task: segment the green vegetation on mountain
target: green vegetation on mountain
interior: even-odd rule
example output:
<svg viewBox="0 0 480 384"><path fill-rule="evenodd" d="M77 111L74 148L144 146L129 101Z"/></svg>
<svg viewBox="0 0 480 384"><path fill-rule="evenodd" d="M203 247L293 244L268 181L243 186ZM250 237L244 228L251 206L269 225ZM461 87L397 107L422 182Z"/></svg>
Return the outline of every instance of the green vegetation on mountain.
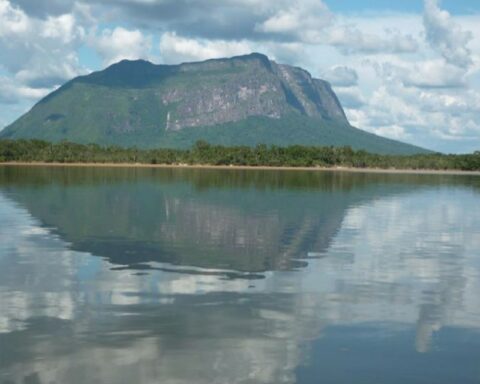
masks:
<svg viewBox="0 0 480 384"><path fill-rule="evenodd" d="M448 170L480 170L480 151L470 154L460 155L433 153L410 155L384 155L371 153L361 150L354 150L350 147L323 147L294 145L286 147L259 145L254 147L244 146L228 147L217 145L211 145L204 141L198 141L191 149L151 149L125 148L114 146L108 146L104 147L93 144L85 145L67 142L53 143L37 140L0 140L0 162L49 162L72 163L122 163L167 164L218 165L256 166L324 167L331 167L338 166L362 168L425 169Z"/></svg>
<svg viewBox="0 0 480 384"><path fill-rule="evenodd" d="M189 148L198 140L229 146L249 145L254 146L261 144L283 146L293 145L344 146L385 154L404 154L427 153L424 149L374 135L350 126L338 99L327 82L313 78L304 69L278 64L259 53L244 56L176 65L157 65L144 61L123 61L98 72L75 78L41 100L27 113L0 132L0 137L10 139L37 139L54 142L67 141L84 144L113 145L143 148Z"/></svg>

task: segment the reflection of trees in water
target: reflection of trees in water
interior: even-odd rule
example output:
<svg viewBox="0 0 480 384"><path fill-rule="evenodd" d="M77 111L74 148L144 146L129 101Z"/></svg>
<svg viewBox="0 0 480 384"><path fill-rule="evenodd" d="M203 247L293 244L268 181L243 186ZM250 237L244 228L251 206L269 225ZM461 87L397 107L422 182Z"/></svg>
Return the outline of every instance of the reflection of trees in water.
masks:
<svg viewBox="0 0 480 384"><path fill-rule="evenodd" d="M185 265L253 271L290 268L303 265L296 259L305 257L308 252L323 252L338 229L347 209L352 206L383 196L410 191L415 188L462 181L470 185L477 179L447 176L392 175L384 174L354 174L327 172L311 172L245 171L178 169L137 169L0 167L0 184L3 190L24 206L48 228L52 228L75 249L107 257L114 263L131 265L152 261L159 261Z"/></svg>
<svg viewBox="0 0 480 384"><path fill-rule="evenodd" d="M57 173L52 169L51 183L33 187L8 187L10 196L25 207L47 227L52 228L75 249L107 257L114 263L131 265L153 261L169 262L175 264L256 272L274 269L288 269L305 264L295 259L305 257L308 251L324 251L334 234L338 230L346 208L365 196L350 195L346 192L331 193L320 190L299 191L298 195L287 189L272 190L254 189L249 187L220 189L214 187L197 190L188 182L170 182L171 178L156 180L147 177L135 183L104 183L102 177L103 169L94 184L75 184L64 180L71 177L68 171ZM283 177L276 175L274 181ZM236 179L235 172L229 175ZM25 175L20 176L20 185Z"/></svg>
<svg viewBox="0 0 480 384"><path fill-rule="evenodd" d="M398 190L405 190L417 187L457 186L478 190L480 186L480 178L476 176L463 175L433 174L429 175L415 174L363 173L313 171L240 170L232 170L167 168L163 169L147 168L56 167L0 166L0 185L19 186L44 186L54 184L61 186L74 186L148 182L165 184L184 183L191 184L196 190L211 189L217 189L252 188L271 191L279 189L321 191L331 192L342 191L353 191L367 187L392 187Z"/></svg>

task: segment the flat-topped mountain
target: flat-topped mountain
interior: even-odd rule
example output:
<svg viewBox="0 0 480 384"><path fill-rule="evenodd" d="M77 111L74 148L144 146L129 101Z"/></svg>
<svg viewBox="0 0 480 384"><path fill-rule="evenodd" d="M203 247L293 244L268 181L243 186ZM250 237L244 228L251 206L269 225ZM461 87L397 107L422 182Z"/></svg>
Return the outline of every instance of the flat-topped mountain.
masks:
<svg viewBox="0 0 480 384"><path fill-rule="evenodd" d="M157 147L188 147L200 138L214 144L235 145L273 144L280 145L302 144L307 145L345 145L374 152L406 154L424 152L423 149L377 136L351 127L339 102L328 82L314 78L301 68L278 64L262 54L254 53L244 56L175 65L156 65L144 60L130 61L124 60L103 70L75 78L41 100L27 113L0 132L0 138L36 138L51 141L65 140L82 143L113 144L146 148Z"/></svg>

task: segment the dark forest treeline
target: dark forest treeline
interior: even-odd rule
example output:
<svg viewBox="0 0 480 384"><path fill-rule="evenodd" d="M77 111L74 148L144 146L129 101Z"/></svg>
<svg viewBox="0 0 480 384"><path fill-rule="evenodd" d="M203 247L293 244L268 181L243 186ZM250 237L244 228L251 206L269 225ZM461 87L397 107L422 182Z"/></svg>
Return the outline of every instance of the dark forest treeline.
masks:
<svg viewBox="0 0 480 384"><path fill-rule="evenodd" d="M144 150L133 148L124 148L112 146L103 147L93 144L85 145L67 142L53 143L37 140L0 140L0 162L37 162L84 163L134 163L157 164L189 164L258 166L328 167L339 166L361 168L431 169L438 170L480 170L480 152L462 155L449 155L437 153L404 156L384 155L370 153L360 150L353 150L349 147L315 147L294 145L286 147L259 145L255 147L228 147L213 145L200 141L192 148L188 150L162 149Z"/></svg>

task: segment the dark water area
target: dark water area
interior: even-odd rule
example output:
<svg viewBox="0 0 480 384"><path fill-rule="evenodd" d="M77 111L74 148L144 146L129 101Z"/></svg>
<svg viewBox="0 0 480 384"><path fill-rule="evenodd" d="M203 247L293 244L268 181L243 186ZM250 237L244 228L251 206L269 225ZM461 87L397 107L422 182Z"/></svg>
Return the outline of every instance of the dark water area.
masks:
<svg viewBox="0 0 480 384"><path fill-rule="evenodd" d="M0 167L0 383L370 383L480 383L480 176L381 174L305 171L105 168L20 167Z"/></svg>

